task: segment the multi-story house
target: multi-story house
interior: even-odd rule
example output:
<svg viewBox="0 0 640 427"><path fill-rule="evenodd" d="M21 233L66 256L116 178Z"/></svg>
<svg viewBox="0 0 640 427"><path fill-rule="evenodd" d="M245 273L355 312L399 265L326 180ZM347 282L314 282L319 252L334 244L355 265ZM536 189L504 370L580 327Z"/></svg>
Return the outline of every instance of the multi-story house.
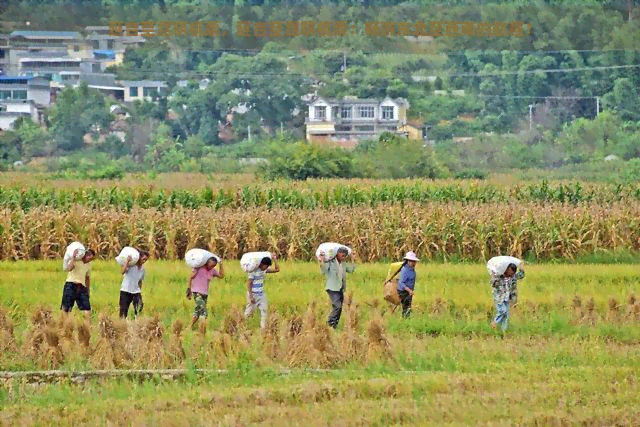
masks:
<svg viewBox="0 0 640 427"><path fill-rule="evenodd" d="M51 91L49 86L49 82L45 79L22 76L0 76L0 104L4 101L20 101L24 100L33 101L39 107L48 107L51 103Z"/></svg>
<svg viewBox="0 0 640 427"><path fill-rule="evenodd" d="M146 100L151 100L156 97L166 95L167 91L167 86L166 82L160 81L140 80L142 81L119 81L119 84L124 87L124 102L132 102L137 100L141 101Z"/></svg>
<svg viewBox="0 0 640 427"><path fill-rule="evenodd" d="M51 104L51 96L49 83L46 79L18 76L0 76L0 130L4 131L10 129L19 117L30 117L34 122L40 123L44 114L45 108Z"/></svg>
<svg viewBox="0 0 640 427"><path fill-rule="evenodd" d="M353 97L345 97L341 99L329 99L317 98L309 104L308 116L306 120L306 136L308 141L324 141L349 142L354 143L361 140L377 138L382 132L389 132L401 134L406 133L402 130L407 127L407 111L409 104L405 99L399 98L395 99L387 98L382 100L376 99L360 99Z"/></svg>
<svg viewBox="0 0 640 427"><path fill-rule="evenodd" d="M118 53L121 53L125 51L127 47L139 47L147 40L139 35L135 36L125 36L124 31L122 35L112 35L108 26L89 26L85 28L85 32L87 35L86 40L94 50L111 51Z"/></svg>
<svg viewBox="0 0 640 427"><path fill-rule="evenodd" d="M40 76L49 79L59 75L76 76L67 78L71 79L75 78L84 73L101 72L100 66L93 60L70 56L64 52L60 53L55 51L45 51L41 52L31 52L18 59L18 74L26 76Z"/></svg>
<svg viewBox="0 0 640 427"><path fill-rule="evenodd" d="M0 101L0 130L5 131L11 129L16 121L21 117L28 117L37 123L40 121L40 113L34 101L26 100L4 100Z"/></svg>
<svg viewBox="0 0 640 427"><path fill-rule="evenodd" d="M76 32L52 31L14 31L9 35L5 49L5 56L8 56L6 74L15 74L20 73L21 62L25 59L38 57L38 55L65 57L77 59L91 59L93 55L90 45L84 39L80 33Z"/></svg>
<svg viewBox="0 0 640 427"><path fill-rule="evenodd" d="M56 93L68 87L78 87L81 83L86 83L88 87L100 91L104 94L112 97L119 101L129 102L140 101L152 101L157 97L166 96L168 87L166 82L145 80L137 81L126 81L116 80L116 74L98 73L84 73L73 79L69 79L53 78L50 84L52 88Z"/></svg>

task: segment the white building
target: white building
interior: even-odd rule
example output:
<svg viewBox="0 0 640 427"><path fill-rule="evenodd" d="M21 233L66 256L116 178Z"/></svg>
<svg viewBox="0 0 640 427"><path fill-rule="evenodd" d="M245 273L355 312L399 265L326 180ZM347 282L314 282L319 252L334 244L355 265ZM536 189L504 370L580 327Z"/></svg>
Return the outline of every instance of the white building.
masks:
<svg viewBox="0 0 640 427"><path fill-rule="evenodd" d="M26 100L33 101L39 107L48 107L51 103L51 91L49 83L46 79L21 76L0 76L0 103L7 101L21 101Z"/></svg>
<svg viewBox="0 0 640 427"><path fill-rule="evenodd" d="M10 130L17 119L21 117L30 117L34 122L38 123L40 122L40 118L37 107L33 101L23 100L3 100L0 104L0 130L5 131Z"/></svg>
<svg viewBox="0 0 640 427"><path fill-rule="evenodd" d="M306 136L309 141L331 140L336 141L353 141L376 138L383 132L402 133L402 128L407 125L407 111L410 104L403 98L392 99L388 97L384 99L360 99L353 97L345 97L341 99L328 99L318 98L309 104L308 116L306 120Z"/></svg>

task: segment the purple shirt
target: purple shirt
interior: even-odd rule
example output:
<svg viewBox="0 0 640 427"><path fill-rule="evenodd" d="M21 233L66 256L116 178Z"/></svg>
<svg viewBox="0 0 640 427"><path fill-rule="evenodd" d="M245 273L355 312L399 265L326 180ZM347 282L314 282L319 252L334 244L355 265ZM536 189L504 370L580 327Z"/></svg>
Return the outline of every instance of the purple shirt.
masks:
<svg viewBox="0 0 640 427"><path fill-rule="evenodd" d="M216 268L210 269L212 270L207 270L206 267L200 267L202 268L192 270L196 274L192 281L191 286L191 292L198 293L208 295L209 288L209 284L210 280L214 277L219 277L219 274Z"/></svg>

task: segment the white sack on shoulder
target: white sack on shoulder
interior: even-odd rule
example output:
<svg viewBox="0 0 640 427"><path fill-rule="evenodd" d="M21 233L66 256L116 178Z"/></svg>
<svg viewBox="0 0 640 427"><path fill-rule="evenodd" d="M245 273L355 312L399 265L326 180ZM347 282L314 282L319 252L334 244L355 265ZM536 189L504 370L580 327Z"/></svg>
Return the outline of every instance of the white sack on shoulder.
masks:
<svg viewBox="0 0 640 427"><path fill-rule="evenodd" d="M185 255L185 262L192 268L199 268L203 267L210 258L215 258L220 263L220 258L216 255L206 250L202 249L195 248L188 251Z"/></svg>
<svg viewBox="0 0 640 427"><path fill-rule="evenodd" d="M487 264L487 268L490 274L493 275L499 276L503 275L509 265L513 263L519 269L523 261L515 257L507 256L498 256L490 259Z"/></svg>
<svg viewBox="0 0 640 427"><path fill-rule="evenodd" d="M352 250L345 245L337 243L331 242L327 242L322 244L317 248L316 253L316 257L320 257L321 252L325 252L324 253L323 261L328 262L334 259L337 254L338 249L342 247L347 249L349 256L352 254Z"/></svg>
<svg viewBox="0 0 640 427"><path fill-rule="evenodd" d="M272 259L273 259L272 253L268 252L251 252L249 253L245 253L242 257L240 261L241 267L246 273L251 273L257 269L262 259L266 257Z"/></svg>
<svg viewBox="0 0 640 427"><path fill-rule="evenodd" d="M79 242L72 242L66 249L65 254L63 260L63 270L66 270L73 257L73 254L77 248L78 252L76 259L77 260L81 259L84 255L86 250L85 246Z"/></svg>
<svg viewBox="0 0 640 427"><path fill-rule="evenodd" d="M119 255L115 258L117 263L121 266L124 266L126 262L128 257L131 256L131 264L137 263L140 257L139 251L132 247L126 247L122 249Z"/></svg>

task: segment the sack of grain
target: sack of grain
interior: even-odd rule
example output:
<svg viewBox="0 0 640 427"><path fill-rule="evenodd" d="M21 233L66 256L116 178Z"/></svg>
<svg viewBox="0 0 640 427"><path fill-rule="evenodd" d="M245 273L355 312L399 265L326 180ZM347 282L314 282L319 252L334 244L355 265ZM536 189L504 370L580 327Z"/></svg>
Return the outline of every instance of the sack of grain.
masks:
<svg viewBox="0 0 640 427"><path fill-rule="evenodd" d="M397 289L398 284L397 279L393 279L393 280L386 282L384 286L384 299L390 303L394 305L398 305L401 303Z"/></svg>
<svg viewBox="0 0 640 427"><path fill-rule="evenodd" d="M400 299L397 291L399 270L405 264L403 260L402 262L396 262L391 264L387 275L383 289L383 296L385 300L394 305L400 305Z"/></svg>
<svg viewBox="0 0 640 427"><path fill-rule="evenodd" d="M198 268L203 267L210 258L215 258L220 263L220 257L206 250L202 249L195 248L188 251L185 255L185 260L188 265L192 268Z"/></svg>
<svg viewBox="0 0 640 427"><path fill-rule="evenodd" d="M245 253L242 257L240 261L241 266L243 270L247 273L251 273L257 269L262 259L266 257L272 259L273 259L273 255L269 252L251 252L249 253Z"/></svg>
<svg viewBox="0 0 640 427"><path fill-rule="evenodd" d="M139 251L132 247L126 247L122 249L119 255L115 258L117 263L121 266L124 266L126 262L128 257L131 256L131 264L134 264L138 262L140 255Z"/></svg>
<svg viewBox="0 0 640 427"><path fill-rule="evenodd" d="M497 276L503 275L507 268L511 264L515 264L517 268L521 268L522 260L514 257L508 256L498 256L490 259L487 264L487 268L490 275Z"/></svg>
<svg viewBox="0 0 640 427"><path fill-rule="evenodd" d="M320 253L324 253L323 260L324 262L328 262L334 259L337 253L338 249L342 247L347 249L349 256L352 254L352 250L348 247L338 243L329 242L321 244L317 249L316 252L316 257L320 257Z"/></svg>
<svg viewBox="0 0 640 427"><path fill-rule="evenodd" d="M73 253L78 249L78 253L76 259L77 260L81 259L84 255L86 250L83 244L79 242L72 242L66 249L65 254L63 260L63 270L66 270L73 257Z"/></svg>

